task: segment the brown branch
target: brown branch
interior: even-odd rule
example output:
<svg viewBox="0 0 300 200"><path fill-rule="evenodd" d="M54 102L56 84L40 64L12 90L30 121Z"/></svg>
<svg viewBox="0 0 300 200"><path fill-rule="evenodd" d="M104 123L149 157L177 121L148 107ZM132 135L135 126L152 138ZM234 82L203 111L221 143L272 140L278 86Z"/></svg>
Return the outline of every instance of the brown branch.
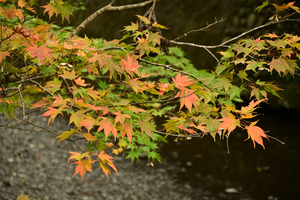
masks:
<svg viewBox="0 0 300 200"><path fill-rule="evenodd" d="M104 7L103 7L95 12L87 18L78 26L75 29L70 36L71 37L75 36L73 35L78 35L78 33L82 30L92 21L102 14L109 11L121 11L125 10L134 9L146 6L153 3L154 0L150 0L140 3L127 5L121 6L112 6L115 0L114 0L109 3L109 4ZM162 0L156 0L156 2L157 2Z"/></svg>
<svg viewBox="0 0 300 200"><path fill-rule="evenodd" d="M184 42L178 42L174 40L170 40L170 43L180 45L192 46L194 47L210 49L222 47L231 47L227 45L227 44L244 36L245 35L268 26L283 22L289 21L293 21L300 22L300 20L298 19L286 19L278 21L273 21L269 23L264 24L264 25L259 26L249 30L239 35L224 42L220 44L216 45L201 45L192 43Z"/></svg>

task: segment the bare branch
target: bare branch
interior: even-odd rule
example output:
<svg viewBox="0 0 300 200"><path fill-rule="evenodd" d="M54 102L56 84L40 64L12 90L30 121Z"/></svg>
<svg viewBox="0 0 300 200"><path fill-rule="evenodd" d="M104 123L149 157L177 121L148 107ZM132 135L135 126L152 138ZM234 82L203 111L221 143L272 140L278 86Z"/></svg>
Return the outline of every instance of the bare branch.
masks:
<svg viewBox="0 0 300 200"><path fill-rule="evenodd" d="M193 32L208 31L210 27L211 27L217 24L226 20L227 19L223 19L223 18L219 20L218 21L215 17L215 22L210 24L208 23L207 22L207 26L199 29L193 30L188 31L190 32L185 33L181 36L180 36L173 40L174 41L181 39L183 37L185 37L189 34Z"/></svg>
<svg viewBox="0 0 300 200"><path fill-rule="evenodd" d="M121 6L112 6L115 0L112 0L107 6L103 7L95 12L87 18L78 26L76 28L69 37L74 37L72 36L76 35L82 30L92 21L102 14L109 11L120 11L125 10L134 9L146 6L152 4L154 0L150 0L140 3L127 5ZM157 2L162 0L155 0Z"/></svg>

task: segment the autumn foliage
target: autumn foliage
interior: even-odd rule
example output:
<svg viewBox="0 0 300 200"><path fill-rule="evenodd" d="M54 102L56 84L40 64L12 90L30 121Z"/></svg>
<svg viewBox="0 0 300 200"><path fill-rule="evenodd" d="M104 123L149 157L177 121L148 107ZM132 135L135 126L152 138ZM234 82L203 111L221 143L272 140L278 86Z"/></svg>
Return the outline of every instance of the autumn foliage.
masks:
<svg viewBox="0 0 300 200"><path fill-rule="evenodd" d="M69 131L57 133L57 142L76 142L80 139L86 141L86 149L81 149L78 145L78 152L70 152L69 161L76 166L74 175L79 174L83 178L87 170L91 172L97 164L106 175L111 174L111 169L118 173L112 154L121 154L133 160L138 158L142 153L147 155L150 162L161 160L158 151L158 142L165 141L165 137L209 137L227 139L237 129L244 130L245 138L251 138L255 147L256 143L265 148L263 142L270 139L258 125L257 110L263 102L267 102L270 94L280 98L278 91L282 90L270 81L255 79L253 74L258 73L277 74L282 77L289 74L294 75L299 68L297 64L299 60L300 36L287 33L280 35L273 33L267 33L259 37L225 42L217 46L219 54L214 56L217 64L212 72L196 69L183 55L182 49L174 46L181 43L176 40L170 41L162 36L162 30L167 31L165 26L159 24L150 17L137 15L137 21L123 28L124 38L109 41L76 36L74 29L70 27L60 27L54 23L40 19L35 9L42 8L44 15L49 17L60 16L63 22L72 20L72 9L77 5L71 5L69 1L52 1L40 6L33 0L0 0L3 5L0 9L1 28L0 43L0 61L1 65L0 80L0 110L13 121L8 125L0 124L1 129L21 123L27 123L37 126L26 118L29 113L43 111L41 115L48 118L48 124L55 123L57 116L62 115L69 119ZM299 8L292 3L280 5L266 1L255 10L259 12L267 7L275 11L269 24L281 22L299 14Z"/></svg>

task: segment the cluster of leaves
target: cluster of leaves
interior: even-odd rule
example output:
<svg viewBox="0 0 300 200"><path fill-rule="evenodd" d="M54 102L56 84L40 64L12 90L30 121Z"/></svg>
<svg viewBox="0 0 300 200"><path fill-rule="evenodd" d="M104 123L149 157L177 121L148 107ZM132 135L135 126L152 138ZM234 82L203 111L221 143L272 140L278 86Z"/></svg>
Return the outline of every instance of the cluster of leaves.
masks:
<svg viewBox="0 0 300 200"><path fill-rule="evenodd" d="M41 115L49 117L48 124L54 121L58 115L69 116L70 130L57 135L58 143L67 140L75 143L78 139L86 141L86 149L79 152L70 152L69 161L73 160L76 167L74 175L78 173L83 177L87 171L92 172L92 166L98 162L100 167L107 176L111 173L110 168L117 172L112 156L107 154L108 150L115 154L122 153L133 160L144 154L148 156L149 162L160 160L157 143L166 140L162 135L181 137L201 137L206 135L228 137L238 127L246 129L252 141L264 147L262 138L268 138L264 131L257 125L257 121L248 122L256 116L255 111L262 102L267 101L267 92L279 96L276 91L281 90L271 82L250 79L248 75L259 70L271 73L275 70L283 76L289 73L293 74L298 68L296 61L299 57L299 37L289 34L282 35L268 34L256 39L243 39L221 53L221 62L212 73L195 69L178 47L171 47L168 56L160 50L161 41L165 40L159 32L152 29L166 29L162 25L150 22L147 18L138 15L138 19L151 28L140 29L139 23L133 23L129 26L125 26L123 39L108 41L100 39L81 38L76 36L70 37L72 29L68 28L61 29L36 17L34 9L35 1L19 0L16 5L10 1L0 0L6 5L0 8L1 29L0 52L1 74L0 73L1 110L19 123L29 123L25 117L28 113L41 109L47 110ZM42 7L50 19L55 14L69 22L73 7L65 1L51 1ZM235 107L236 102L242 102L241 93L244 89L250 91L250 98L255 98L247 106ZM123 41L130 37L135 44L127 44ZM20 112L23 118L17 119L15 112ZM157 54L154 58L148 55Z"/></svg>

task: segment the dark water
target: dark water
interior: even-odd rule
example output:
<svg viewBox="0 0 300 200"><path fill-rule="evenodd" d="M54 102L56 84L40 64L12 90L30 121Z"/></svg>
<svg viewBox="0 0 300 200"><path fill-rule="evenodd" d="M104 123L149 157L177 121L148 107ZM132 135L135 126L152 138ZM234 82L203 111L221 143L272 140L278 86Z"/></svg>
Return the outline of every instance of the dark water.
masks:
<svg viewBox="0 0 300 200"><path fill-rule="evenodd" d="M284 145L272 139L270 141L264 140L266 150L257 144L255 149L251 140L244 141L247 137L246 131L236 132L231 133L229 140L230 154L226 154L226 145L224 140L218 140L214 143L212 137L208 137L201 139L193 139L189 141L173 142L171 139L169 143L165 145L161 153L166 160L182 168L182 172L177 175L183 180L193 181L196 186L204 178L211 178L216 184L209 188L218 192L224 191L227 188L235 188L242 192L248 193L256 199L267 199L272 197L280 199L300 199L300 175L299 171L300 163L300 147L299 143L300 139L300 113L293 111L287 111L261 110L266 114L260 117L258 125L266 131L269 130L268 134L279 139L285 143Z"/></svg>

